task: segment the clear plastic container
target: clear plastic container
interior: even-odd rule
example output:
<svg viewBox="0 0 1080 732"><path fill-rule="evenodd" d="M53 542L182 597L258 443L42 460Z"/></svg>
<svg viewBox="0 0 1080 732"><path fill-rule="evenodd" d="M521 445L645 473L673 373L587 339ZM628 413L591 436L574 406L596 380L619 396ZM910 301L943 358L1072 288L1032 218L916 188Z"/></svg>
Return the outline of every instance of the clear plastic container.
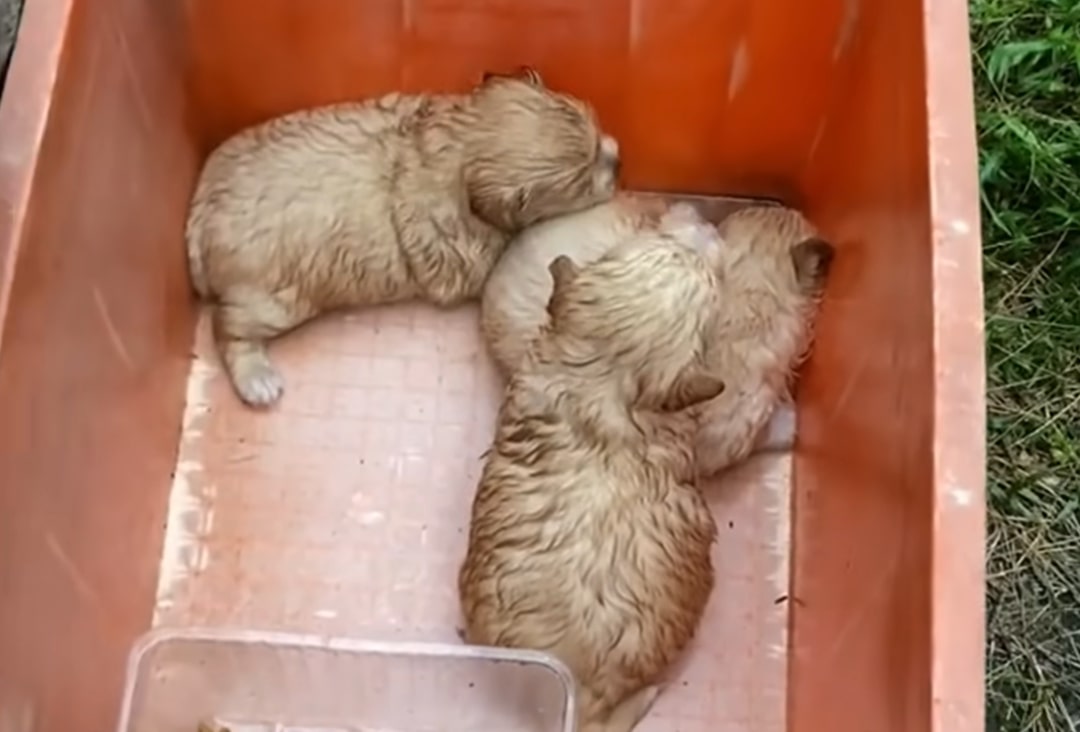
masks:
<svg viewBox="0 0 1080 732"><path fill-rule="evenodd" d="M197 732L200 723L237 732L570 732L574 730L575 700L571 673L555 659L544 653L436 643L380 642L265 632L189 629L151 632L139 639L131 655L118 732Z"/></svg>

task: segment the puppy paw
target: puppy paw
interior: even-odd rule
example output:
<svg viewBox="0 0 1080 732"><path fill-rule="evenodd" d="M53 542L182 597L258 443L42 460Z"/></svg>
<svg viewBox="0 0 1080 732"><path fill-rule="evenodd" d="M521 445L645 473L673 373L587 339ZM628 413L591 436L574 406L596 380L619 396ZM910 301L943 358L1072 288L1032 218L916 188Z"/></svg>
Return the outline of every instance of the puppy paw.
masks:
<svg viewBox="0 0 1080 732"><path fill-rule="evenodd" d="M641 689L618 704L613 710L605 725L599 726L585 725L582 732L591 732L591 730L603 730L603 732L630 732L646 716L661 692L661 688L658 684Z"/></svg>
<svg viewBox="0 0 1080 732"><path fill-rule="evenodd" d="M796 432L796 412L794 404L789 402L781 402L775 408L764 428L759 435L757 445L758 451L786 451L794 449Z"/></svg>
<svg viewBox="0 0 1080 732"><path fill-rule="evenodd" d="M662 411L677 412L692 407L717 397L725 390L725 382L716 375L702 372L687 376L673 391L662 405Z"/></svg>
<svg viewBox="0 0 1080 732"><path fill-rule="evenodd" d="M685 227L693 227L705 223L698 211L692 204L681 201L672 204L663 215L661 219L661 227L670 230L676 230Z"/></svg>
<svg viewBox="0 0 1080 732"><path fill-rule="evenodd" d="M284 390L284 383L281 376L268 360L259 360L251 359L237 365L233 378L234 387L242 400L247 404L254 407L267 407L272 405L280 399Z"/></svg>
<svg viewBox="0 0 1080 732"><path fill-rule="evenodd" d="M715 226L703 219L694 207L686 203L679 203L672 206L661 221L661 228L674 237L683 245L699 254L714 269L719 262L723 240Z"/></svg>
<svg viewBox="0 0 1080 732"><path fill-rule="evenodd" d="M643 690L640 697L641 713L642 718L650 710L660 694L662 689L661 685L653 685Z"/></svg>

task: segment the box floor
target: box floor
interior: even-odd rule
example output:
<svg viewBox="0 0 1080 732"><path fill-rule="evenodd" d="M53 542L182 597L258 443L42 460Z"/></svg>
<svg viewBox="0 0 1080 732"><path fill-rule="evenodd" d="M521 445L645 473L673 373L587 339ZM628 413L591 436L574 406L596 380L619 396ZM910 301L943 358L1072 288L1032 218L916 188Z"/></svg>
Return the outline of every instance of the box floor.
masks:
<svg viewBox="0 0 1080 732"><path fill-rule="evenodd" d="M207 317L200 318L162 560L155 620L157 626L224 626L385 639L456 641L459 618L455 578L465 547L470 507L484 452L489 443L500 387L478 331L475 306L444 312L422 305L400 305L326 317L273 343L270 352L286 378L286 393L277 408L264 412L249 410L234 396L214 354ZM714 553L717 581L700 633L638 732L781 732L785 727L789 566L791 456L759 455L706 488L720 531ZM715 219L735 205L715 198L702 207Z"/></svg>

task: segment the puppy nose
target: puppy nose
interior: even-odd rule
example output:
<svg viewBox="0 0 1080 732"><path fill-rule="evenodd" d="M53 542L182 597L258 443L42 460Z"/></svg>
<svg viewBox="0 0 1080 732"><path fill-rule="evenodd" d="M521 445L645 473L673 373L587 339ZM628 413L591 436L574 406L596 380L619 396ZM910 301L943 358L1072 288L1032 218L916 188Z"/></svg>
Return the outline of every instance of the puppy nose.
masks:
<svg viewBox="0 0 1080 732"><path fill-rule="evenodd" d="M612 169L614 177L617 178L619 177L621 170L621 157L617 155L612 159Z"/></svg>

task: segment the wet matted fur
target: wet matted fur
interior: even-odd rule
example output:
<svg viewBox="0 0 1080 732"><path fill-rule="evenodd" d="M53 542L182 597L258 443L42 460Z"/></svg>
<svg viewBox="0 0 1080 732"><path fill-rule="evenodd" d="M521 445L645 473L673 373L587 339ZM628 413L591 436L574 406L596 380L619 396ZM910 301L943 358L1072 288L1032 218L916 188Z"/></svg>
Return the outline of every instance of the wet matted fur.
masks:
<svg viewBox="0 0 1080 732"><path fill-rule="evenodd" d="M515 238L492 272L484 288L481 303L481 328L491 354L504 376L512 372L545 320L544 306L553 288L548 264L565 254L581 265L594 261L620 242L646 231L668 231L678 238L702 237L705 229L716 231L723 241L718 260L722 306L715 335L721 372L728 387L724 394L703 407L703 425L697 450L701 475L711 476L745 457L754 449L783 449L791 446L794 419L789 394L790 376L809 349L816 310L833 250L818 238L811 224L797 211L784 207L753 206L733 214L717 228L704 221L688 203L670 205L651 197L620 192L613 201L530 226Z"/></svg>
<svg viewBox="0 0 1080 732"><path fill-rule="evenodd" d="M816 230L800 212L786 207L757 206L739 210L717 227L723 240L717 273L721 282L721 304L714 334L713 365L730 388L701 408L697 448L699 474L711 476L747 457L756 447L791 448L794 440L794 418L791 393L797 369L809 354L818 308L834 253L834 246L820 238ZM770 426L770 418L779 423L791 422L786 432ZM762 440L762 431L768 426L766 439Z"/></svg>
<svg viewBox="0 0 1080 732"><path fill-rule="evenodd" d="M420 298L447 307L478 296L483 282L512 235L527 225L609 199L614 193L619 159L617 142L602 133L588 104L545 88L537 73L526 69L517 76L488 75L471 93L460 95L389 95L365 102L340 104L293 113L242 131L219 146L205 163L194 195L187 227L187 245L193 286L200 295L214 302L214 329L220 353L238 395L250 405L269 405L280 397L284 384L267 356L266 341L330 309Z"/></svg>
<svg viewBox="0 0 1080 732"><path fill-rule="evenodd" d="M648 710L659 691L665 673L696 632L714 581L710 549L716 537L715 522L695 482L693 447L696 423L692 407L722 392L722 381L708 371L708 339L718 303L717 279L702 256L669 236L652 232L634 237L582 268L563 256L550 264L553 287L547 321L509 381L472 510L468 551L458 578L467 639L470 643L548 650L568 665L578 682L581 728L584 732L629 732Z"/></svg>

